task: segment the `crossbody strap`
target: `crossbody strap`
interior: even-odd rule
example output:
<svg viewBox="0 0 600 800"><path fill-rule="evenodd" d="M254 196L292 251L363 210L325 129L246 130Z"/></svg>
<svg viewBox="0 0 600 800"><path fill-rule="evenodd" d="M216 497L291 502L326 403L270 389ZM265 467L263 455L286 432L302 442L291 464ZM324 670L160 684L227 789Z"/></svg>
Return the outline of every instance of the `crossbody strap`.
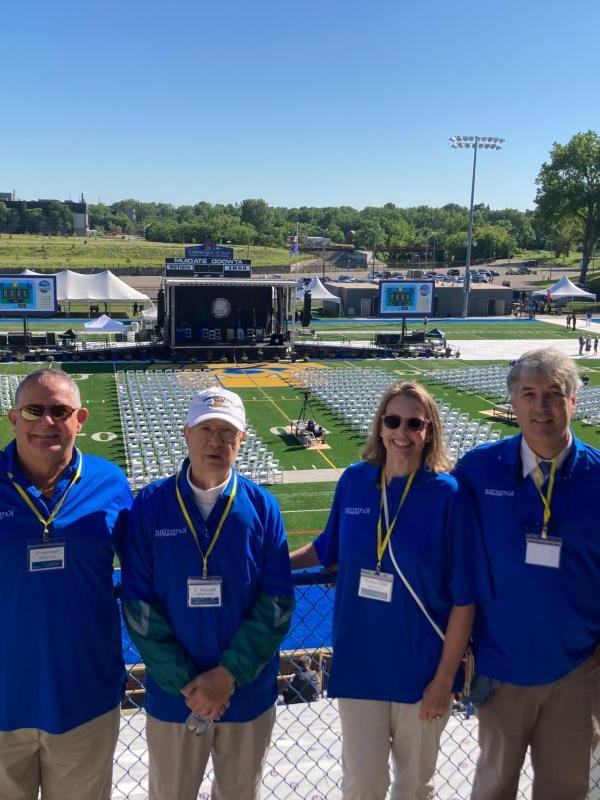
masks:
<svg viewBox="0 0 600 800"><path fill-rule="evenodd" d="M395 569L398 575L413 598L420 609L442 641L445 641L445 634L433 619L428 612L420 598L404 574L399 567L394 554L391 539L389 542L389 554Z"/></svg>

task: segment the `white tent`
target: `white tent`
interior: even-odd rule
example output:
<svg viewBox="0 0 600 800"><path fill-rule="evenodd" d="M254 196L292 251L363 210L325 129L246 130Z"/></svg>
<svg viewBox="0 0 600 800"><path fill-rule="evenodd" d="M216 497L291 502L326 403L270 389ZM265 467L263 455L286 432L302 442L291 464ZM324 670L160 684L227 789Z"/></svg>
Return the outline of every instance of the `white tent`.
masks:
<svg viewBox="0 0 600 800"><path fill-rule="evenodd" d="M580 288L573 284L567 276L563 274L563 277L550 287L533 292L533 297L548 297L553 300L566 300L571 298L596 300L596 295Z"/></svg>
<svg viewBox="0 0 600 800"><path fill-rule="evenodd" d="M341 304L341 299L329 291L322 283L318 276L314 276L310 281L310 283L297 291L297 300L303 300L305 291L309 291L311 293L312 301L319 300L325 300Z"/></svg>
<svg viewBox="0 0 600 800"><path fill-rule="evenodd" d="M156 324L158 319L158 306L154 305L149 308L142 311L141 314L144 322L149 323Z"/></svg>
<svg viewBox="0 0 600 800"><path fill-rule="evenodd" d="M109 303L113 302L128 303L150 303L150 297L134 289L109 270L91 274L85 274L66 269L54 274L57 287L57 298L59 302L100 302ZM22 275L38 275L43 274L28 270L24 270Z"/></svg>
<svg viewBox="0 0 600 800"><path fill-rule="evenodd" d="M86 333L97 333L102 334L116 332L122 332L125 328L124 324L103 314L98 318L84 324L84 329Z"/></svg>

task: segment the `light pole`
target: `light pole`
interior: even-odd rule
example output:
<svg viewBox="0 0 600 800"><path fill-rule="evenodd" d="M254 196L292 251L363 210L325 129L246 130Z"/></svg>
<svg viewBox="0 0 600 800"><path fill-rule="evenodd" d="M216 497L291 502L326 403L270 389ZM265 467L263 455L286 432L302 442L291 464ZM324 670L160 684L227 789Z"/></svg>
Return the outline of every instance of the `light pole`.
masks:
<svg viewBox="0 0 600 800"><path fill-rule="evenodd" d="M478 149L489 149L498 150L502 148L502 144L505 140L497 137L475 136L455 136L450 138L451 146L456 149L473 149L473 166L468 231L467 247L465 267L465 278L463 286L463 310L462 315L465 319L468 315L468 310L470 287L471 280L470 271L472 241L474 196L477 155Z"/></svg>

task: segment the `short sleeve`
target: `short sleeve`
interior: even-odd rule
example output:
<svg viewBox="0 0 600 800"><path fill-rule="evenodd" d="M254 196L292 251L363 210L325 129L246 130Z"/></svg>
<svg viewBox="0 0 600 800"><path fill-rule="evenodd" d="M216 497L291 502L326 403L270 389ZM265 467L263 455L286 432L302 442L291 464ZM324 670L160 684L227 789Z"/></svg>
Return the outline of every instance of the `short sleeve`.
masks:
<svg viewBox="0 0 600 800"><path fill-rule="evenodd" d="M336 487L332 505L324 531L314 540L314 546L319 560L324 567L329 568L339 563L340 518L345 486L344 476L343 475Z"/></svg>
<svg viewBox="0 0 600 800"><path fill-rule="evenodd" d="M135 499L128 517L126 534L124 538L122 568L122 596L124 601L141 600L148 603L156 603L157 599L154 586L154 561L153 544L147 529L146 522L151 514L147 504L151 501L145 499L145 493L143 489Z"/></svg>

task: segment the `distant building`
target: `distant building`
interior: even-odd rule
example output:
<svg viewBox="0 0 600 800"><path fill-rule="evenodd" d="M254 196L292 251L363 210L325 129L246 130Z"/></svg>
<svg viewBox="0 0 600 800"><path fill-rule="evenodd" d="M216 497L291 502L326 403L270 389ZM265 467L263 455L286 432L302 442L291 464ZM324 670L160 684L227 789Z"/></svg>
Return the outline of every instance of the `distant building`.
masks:
<svg viewBox="0 0 600 800"><path fill-rule="evenodd" d="M89 223L87 205L82 195L81 201L77 202L69 201L60 201L70 209L73 217L73 234L77 236L88 236ZM13 208L17 209L20 202L15 199L14 191L10 193L0 192L0 202L2 202L9 208ZM40 199L33 201L24 201L29 209L46 208L52 202L56 202L56 200L50 199Z"/></svg>

